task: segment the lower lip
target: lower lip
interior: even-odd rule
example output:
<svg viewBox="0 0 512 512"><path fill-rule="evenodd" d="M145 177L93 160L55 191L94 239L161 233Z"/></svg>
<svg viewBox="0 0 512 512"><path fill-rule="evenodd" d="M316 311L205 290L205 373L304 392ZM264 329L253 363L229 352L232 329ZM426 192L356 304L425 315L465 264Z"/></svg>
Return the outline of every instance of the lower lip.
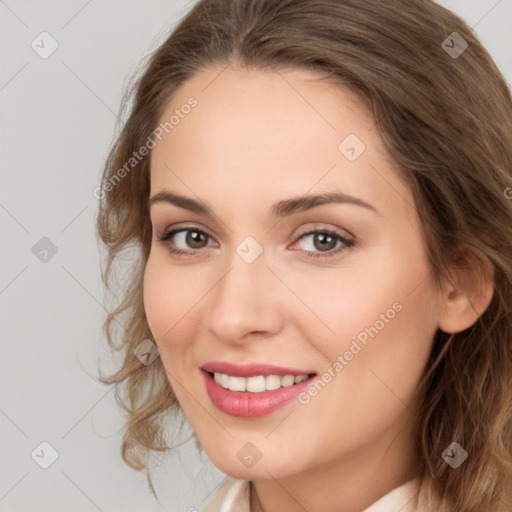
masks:
<svg viewBox="0 0 512 512"><path fill-rule="evenodd" d="M221 386L216 382L211 374L202 370L207 392L213 404L220 410L226 414L237 417L253 418L267 415L279 409L292 400L308 387L315 376L309 378L297 384L272 390L257 393L232 391Z"/></svg>

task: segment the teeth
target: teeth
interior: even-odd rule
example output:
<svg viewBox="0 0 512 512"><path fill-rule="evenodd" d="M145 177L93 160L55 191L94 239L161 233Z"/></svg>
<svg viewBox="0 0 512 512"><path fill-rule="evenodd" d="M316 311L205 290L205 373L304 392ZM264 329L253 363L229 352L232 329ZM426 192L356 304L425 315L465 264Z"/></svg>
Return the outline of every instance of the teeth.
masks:
<svg viewBox="0 0 512 512"><path fill-rule="evenodd" d="M214 373L214 380L223 387L232 391L246 391L256 393L262 392L268 390L274 390L283 387L287 387L301 382L307 379L308 375L295 376L289 375L282 376L274 375L265 376L261 375L247 378L231 376L226 374Z"/></svg>
<svg viewBox="0 0 512 512"><path fill-rule="evenodd" d="M281 378L281 386L286 387L290 386L294 384L294 376L290 375L286 375Z"/></svg>
<svg viewBox="0 0 512 512"><path fill-rule="evenodd" d="M254 376L256 377L251 377L246 379L246 390L250 392L260 392L265 391L266 387L266 383L265 378L264 376Z"/></svg>
<svg viewBox="0 0 512 512"><path fill-rule="evenodd" d="M230 376L229 379L229 389L232 391L245 391L246 389L246 379L242 377L236 377Z"/></svg>
<svg viewBox="0 0 512 512"><path fill-rule="evenodd" d="M281 377L276 375L267 375L265 379L265 386L266 390L273 390L277 389L282 386L281 385Z"/></svg>

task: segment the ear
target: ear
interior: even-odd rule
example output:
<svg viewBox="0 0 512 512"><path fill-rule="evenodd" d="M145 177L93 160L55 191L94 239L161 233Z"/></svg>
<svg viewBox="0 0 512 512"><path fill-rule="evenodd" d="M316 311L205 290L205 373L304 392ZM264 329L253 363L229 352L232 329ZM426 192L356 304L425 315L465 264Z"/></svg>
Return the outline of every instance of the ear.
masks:
<svg viewBox="0 0 512 512"><path fill-rule="evenodd" d="M441 298L441 308L439 318L439 328L443 331L450 334L462 331L472 326L488 307L494 294L494 267L488 258L482 254L477 254L473 248L465 246L464 255L459 259L458 263L450 268L450 279L445 280Z"/></svg>

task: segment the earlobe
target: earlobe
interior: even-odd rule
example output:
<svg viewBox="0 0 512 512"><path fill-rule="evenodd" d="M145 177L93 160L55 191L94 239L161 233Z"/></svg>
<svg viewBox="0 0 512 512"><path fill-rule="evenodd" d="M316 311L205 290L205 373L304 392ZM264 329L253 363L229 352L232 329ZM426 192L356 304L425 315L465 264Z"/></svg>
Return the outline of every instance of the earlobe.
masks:
<svg viewBox="0 0 512 512"><path fill-rule="evenodd" d="M439 320L439 329L449 334L460 332L472 326L488 307L494 294L494 269L487 257L473 254L479 264L473 266L469 264L453 267L450 273L450 279L445 281L445 285L442 292Z"/></svg>

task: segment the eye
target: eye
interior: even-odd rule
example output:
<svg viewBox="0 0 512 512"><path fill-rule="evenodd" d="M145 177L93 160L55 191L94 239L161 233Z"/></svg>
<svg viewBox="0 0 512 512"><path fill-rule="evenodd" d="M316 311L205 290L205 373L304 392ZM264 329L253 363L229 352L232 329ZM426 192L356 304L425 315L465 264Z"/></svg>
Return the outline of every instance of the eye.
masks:
<svg viewBox="0 0 512 512"><path fill-rule="evenodd" d="M158 241L166 245L169 251L173 254L181 256L195 256L198 251L203 248L203 242L211 237L202 230L189 228L182 228L167 231L158 237ZM169 243L173 238L177 239L183 244L187 245L195 250L191 251L173 247L176 242Z"/></svg>
<svg viewBox="0 0 512 512"><path fill-rule="evenodd" d="M336 256L342 252L352 249L355 243L355 239L348 239L340 233L336 231L324 229L318 229L314 230L311 230L301 235L298 239L298 241L305 240L309 238L309 242L302 245L306 247L306 256L312 258L328 258ZM317 253L313 250L318 248L320 249ZM336 246L339 241L340 245L336 248Z"/></svg>
<svg viewBox="0 0 512 512"><path fill-rule="evenodd" d="M351 250L355 244L355 240L347 238L340 233L334 230L322 229L311 230L299 236L296 243L309 238L309 242L302 246L306 246L305 252L307 257L314 258L326 258L333 257L345 251ZM166 246L171 254L186 257L195 257L206 247L205 243L211 237L203 230L192 228L182 228L165 231L161 236L157 237L158 241ZM179 247L180 242L185 248ZM192 249L187 251L187 246ZM337 243L341 244L336 247ZM319 251L314 251L319 248Z"/></svg>

